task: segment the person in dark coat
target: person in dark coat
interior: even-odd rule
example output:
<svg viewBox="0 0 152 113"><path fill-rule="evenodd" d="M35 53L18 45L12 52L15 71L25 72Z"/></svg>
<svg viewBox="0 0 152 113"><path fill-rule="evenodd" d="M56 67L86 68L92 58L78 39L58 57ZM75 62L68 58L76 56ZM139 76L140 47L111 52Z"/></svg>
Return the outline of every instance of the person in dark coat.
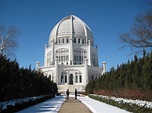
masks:
<svg viewBox="0 0 152 113"><path fill-rule="evenodd" d="M69 89L67 89L66 94L68 100L69 98Z"/></svg>
<svg viewBox="0 0 152 113"><path fill-rule="evenodd" d="M75 99L77 99L77 89L75 89Z"/></svg>

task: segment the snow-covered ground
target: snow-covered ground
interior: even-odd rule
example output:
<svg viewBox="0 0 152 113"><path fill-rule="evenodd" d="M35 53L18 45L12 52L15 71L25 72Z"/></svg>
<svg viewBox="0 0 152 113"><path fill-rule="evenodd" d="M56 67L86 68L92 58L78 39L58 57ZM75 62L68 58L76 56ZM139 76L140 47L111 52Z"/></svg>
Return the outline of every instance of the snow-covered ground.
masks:
<svg viewBox="0 0 152 113"><path fill-rule="evenodd" d="M57 113L60 108L62 105L62 104L65 100L65 96L63 95L59 96L56 96L56 97L49 100L45 101L41 103L30 107L16 113L41 113L39 112L44 113ZM78 99L82 102L94 113L129 113L129 112L119 108L106 104L90 98L87 96L78 96ZM74 95L70 95L70 97L74 97Z"/></svg>
<svg viewBox="0 0 152 113"><path fill-rule="evenodd" d="M47 95L42 95L44 96L39 96L31 97L23 98L15 99L3 102L0 102L0 106L2 110L7 109L7 106L11 106L9 105L14 106L16 105L14 104L17 104L30 101L30 100L34 100L42 98L46 96Z"/></svg>
<svg viewBox="0 0 152 113"><path fill-rule="evenodd" d="M84 96L86 97L79 97L79 100L83 103L94 113L131 113L127 111L114 106L110 105L104 103L93 99L88 97L89 96Z"/></svg>
<svg viewBox="0 0 152 113"><path fill-rule="evenodd" d="M57 96L54 98L47 100L43 102L30 107L22 110L16 113L57 113L62 105L62 104L65 100L65 96L61 95L62 96Z"/></svg>
<svg viewBox="0 0 152 113"><path fill-rule="evenodd" d="M127 103L131 105L134 104L138 106L150 108L152 109L152 102L148 101L139 100L137 99L135 100L122 98L118 98L109 96L105 96L101 95L91 94L94 96L99 96L100 98L104 98L109 100L110 99L111 99L120 103Z"/></svg>

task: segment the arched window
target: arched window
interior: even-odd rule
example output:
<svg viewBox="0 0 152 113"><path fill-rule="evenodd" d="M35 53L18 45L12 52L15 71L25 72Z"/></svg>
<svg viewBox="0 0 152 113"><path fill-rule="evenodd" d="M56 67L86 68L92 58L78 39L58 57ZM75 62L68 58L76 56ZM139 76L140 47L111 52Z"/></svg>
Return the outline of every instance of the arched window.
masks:
<svg viewBox="0 0 152 113"><path fill-rule="evenodd" d="M51 75L49 75L49 78L51 82Z"/></svg>
<svg viewBox="0 0 152 113"><path fill-rule="evenodd" d="M47 65L48 67L51 63L51 51L47 53Z"/></svg>
<svg viewBox="0 0 152 113"><path fill-rule="evenodd" d="M75 79L75 83L79 82L78 81L78 76L76 74Z"/></svg>
<svg viewBox="0 0 152 113"><path fill-rule="evenodd" d="M63 75L61 75L61 84L63 81Z"/></svg>
<svg viewBox="0 0 152 113"><path fill-rule="evenodd" d="M62 64L66 64L67 61L69 61L69 49L65 48L60 48L62 49L57 49L56 52L56 57L58 58L59 62L57 63L61 64L64 63Z"/></svg>
<svg viewBox="0 0 152 113"><path fill-rule="evenodd" d="M69 43L69 39L67 37L67 43Z"/></svg>
<svg viewBox="0 0 152 113"><path fill-rule="evenodd" d="M82 44L84 44L84 39L82 39Z"/></svg>
<svg viewBox="0 0 152 113"><path fill-rule="evenodd" d="M52 76L52 81L54 81L54 76Z"/></svg>
<svg viewBox="0 0 152 113"><path fill-rule="evenodd" d="M84 59L85 59L87 55L87 51L85 49L77 48L75 49L74 50L74 54L73 52L74 56L74 62L76 62L76 64L83 64L84 63Z"/></svg>
<svg viewBox="0 0 152 113"><path fill-rule="evenodd" d="M76 38L74 38L74 43L76 43Z"/></svg>
<svg viewBox="0 0 152 113"><path fill-rule="evenodd" d="M59 42L60 45L60 39L58 40Z"/></svg>
<svg viewBox="0 0 152 113"><path fill-rule="evenodd" d="M79 80L80 84L82 81L82 77L83 76L79 75Z"/></svg>
<svg viewBox="0 0 152 113"><path fill-rule="evenodd" d="M65 75L65 83L67 83L67 75Z"/></svg>
<svg viewBox="0 0 152 113"><path fill-rule="evenodd" d="M72 85L73 85L73 74L70 74L69 80L69 84Z"/></svg>
<svg viewBox="0 0 152 113"><path fill-rule="evenodd" d="M64 39L62 39L62 43L64 43Z"/></svg>
<svg viewBox="0 0 152 113"><path fill-rule="evenodd" d="M80 39L78 39L78 43L80 43Z"/></svg>

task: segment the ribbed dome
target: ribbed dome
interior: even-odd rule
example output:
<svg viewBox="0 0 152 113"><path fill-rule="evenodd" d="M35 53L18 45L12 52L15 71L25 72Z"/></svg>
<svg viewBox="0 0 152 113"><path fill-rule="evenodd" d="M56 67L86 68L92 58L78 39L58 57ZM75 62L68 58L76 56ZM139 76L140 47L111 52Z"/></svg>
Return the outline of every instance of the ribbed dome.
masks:
<svg viewBox="0 0 152 113"><path fill-rule="evenodd" d="M55 40L56 42L57 38L61 37L59 38L64 37L68 37L72 38L75 37L79 37L86 38L86 40L89 40L93 42L93 37L92 33L90 29L82 20L77 17L73 15L69 15L71 16L67 16L64 18L59 22L58 22L52 30L49 37L49 43L51 40Z"/></svg>

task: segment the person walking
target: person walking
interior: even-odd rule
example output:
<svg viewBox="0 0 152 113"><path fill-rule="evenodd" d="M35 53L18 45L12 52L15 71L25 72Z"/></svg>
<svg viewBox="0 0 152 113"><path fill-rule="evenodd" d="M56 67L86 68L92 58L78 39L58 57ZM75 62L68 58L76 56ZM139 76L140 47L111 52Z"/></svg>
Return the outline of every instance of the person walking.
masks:
<svg viewBox="0 0 152 113"><path fill-rule="evenodd" d="M69 89L67 89L66 94L68 100L69 98Z"/></svg>
<svg viewBox="0 0 152 113"><path fill-rule="evenodd" d="M77 89L75 89L75 99L77 99Z"/></svg>

